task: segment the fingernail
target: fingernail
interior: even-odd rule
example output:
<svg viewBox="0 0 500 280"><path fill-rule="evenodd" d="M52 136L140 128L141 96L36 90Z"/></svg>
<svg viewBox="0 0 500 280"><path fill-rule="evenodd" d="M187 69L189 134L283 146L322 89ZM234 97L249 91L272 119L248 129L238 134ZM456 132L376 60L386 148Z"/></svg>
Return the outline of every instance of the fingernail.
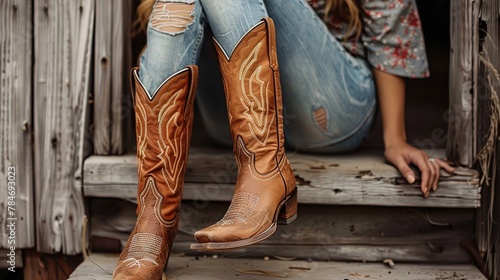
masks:
<svg viewBox="0 0 500 280"><path fill-rule="evenodd" d="M415 182L415 178L412 174L408 174L410 175L406 175L408 176L406 177L408 182L410 183L414 183Z"/></svg>

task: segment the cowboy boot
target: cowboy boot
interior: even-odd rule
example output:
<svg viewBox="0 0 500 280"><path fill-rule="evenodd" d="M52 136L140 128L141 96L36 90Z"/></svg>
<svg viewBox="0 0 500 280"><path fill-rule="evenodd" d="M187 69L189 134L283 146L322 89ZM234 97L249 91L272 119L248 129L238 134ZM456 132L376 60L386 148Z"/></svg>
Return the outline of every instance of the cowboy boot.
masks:
<svg viewBox="0 0 500 280"><path fill-rule="evenodd" d="M162 279L162 274L165 269L178 226L178 212L180 208L186 164L191 133L193 114L193 104L196 88L198 71L196 66L189 66L169 77L152 96L148 93L138 77L137 68L132 69L132 78L135 83L135 93L134 102L136 121L138 169L138 175L137 222L120 257L112 279L128 280L137 279Z"/></svg>
<svg viewBox="0 0 500 280"><path fill-rule="evenodd" d="M258 242L272 235L276 230L277 223L288 224L296 218L297 210L297 192L294 174L285 154L282 111L282 101L277 58L274 25L270 18L264 18L261 22L247 32L235 48L230 58L214 38L223 78L235 159L238 166L238 176L232 201L224 217L217 223L195 233L196 243L191 244L191 249L202 251L215 251L239 248Z"/></svg>

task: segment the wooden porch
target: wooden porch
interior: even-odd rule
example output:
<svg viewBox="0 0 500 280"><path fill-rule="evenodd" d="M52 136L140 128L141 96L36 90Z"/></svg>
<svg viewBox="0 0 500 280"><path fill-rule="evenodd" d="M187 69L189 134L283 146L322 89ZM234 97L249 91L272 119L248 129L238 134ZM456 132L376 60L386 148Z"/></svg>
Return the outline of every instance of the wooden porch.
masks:
<svg viewBox="0 0 500 280"><path fill-rule="evenodd" d="M195 231L216 221L223 216L231 197L236 176L236 168L231 151L209 141L200 120L196 120L188 164L179 231L167 270L168 279L482 279L500 280L500 229L494 221L500 217L497 171L499 171L496 126L500 115L492 104L500 89L498 44L500 36L498 22L499 3L495 0L418 1L419 7L427 22L426 40L432 76L425 80L409 81L407 107L409 142L428 151L432 157L446 157L458 167L455 175L443 174L437 191L427 199L421 198L418 181L410 186L383 158L379 122L362 150L347 155L313 155L287 151L299 184L299 218L289 226L280 226L275 234L267 240L244 249L205 256L188 249ZM110 279L120 251L135 223L137 171L127 73L142 43L140 38L132 40L129 32L135 0L88 0L62 1L6 0L0 6L1 33L0 70L0 129L0 181L7 182L6 166L17 166L17 205L16 279ZM0 279L14 279L6 267L9 232L0 230ZM0 223L7 226L7 188L1 188ZM435 24L434 19L440 18L449 13L449 26ZM69 277L76 265L64 256L75 256L84 260Z"/></svg>
<svg viewBox="0 0 500 280"><path fill-rule="evenodd" d="M195 230L210 224L222 217L230 200L237 171L230 149L195 147L190 150L179 231L167 271L168 279L270 279L274 278L303 279L486 279L473 263L474 259L466 249L474 238L475 210L480 204L479 173L473 169L459 168L454 176L444 175L439 184L439 191L427 199L422 198L418 184L408 185L394 168L386 164L378 150L363 150L354 154L325 156L289 153L288 157L295 171L299 184L299 217L292 225L278 227L277 232L267 240L243 249L211 255L200 254L189 249ZM90 228L92 249L101 252L92 254L75 271L69 279L110 279L120 251L135 223L135 202L137 176L135 155L119 156L91 156L84 163L84 195L90 200L89 209L92 214ZM443 156L444 150L434 150L432 156Z"/></svg>
<svg viewBox="0 0 500 280"><path fill-rule="evenodd" d="M469 264L458 265L408 264L396 264L392 267L387 264L380 263L342 262L323 262L280 259L276 257L261 259L226 258L215 256L208 256L196 257L181 255L175 255L170 258L167 272L169 280L193 280L204 279L208 280L235 279L249 280L254 279L305 279L324 280L328 279L353 280L379 279L394 280L428 280L432 279L441 280L481 280L486 279L475 267ZM92 256L92 262L89 258L71 275L70 280L109 280L117 261L118 255L97 254Z"/></svg>

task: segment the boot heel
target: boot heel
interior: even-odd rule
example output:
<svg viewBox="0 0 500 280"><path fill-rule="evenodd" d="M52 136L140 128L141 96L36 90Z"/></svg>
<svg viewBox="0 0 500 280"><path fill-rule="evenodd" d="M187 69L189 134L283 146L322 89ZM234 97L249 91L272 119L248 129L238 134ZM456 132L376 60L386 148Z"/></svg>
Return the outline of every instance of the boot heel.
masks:
<svg viewBox="0 0 500 280"><path fill-rule="evenodd" d="M294 189L294 190L284 203L284 204L280 210L278 217L278 224L281 225L287 225L294 221L297 217L297 188Z"/></svg>

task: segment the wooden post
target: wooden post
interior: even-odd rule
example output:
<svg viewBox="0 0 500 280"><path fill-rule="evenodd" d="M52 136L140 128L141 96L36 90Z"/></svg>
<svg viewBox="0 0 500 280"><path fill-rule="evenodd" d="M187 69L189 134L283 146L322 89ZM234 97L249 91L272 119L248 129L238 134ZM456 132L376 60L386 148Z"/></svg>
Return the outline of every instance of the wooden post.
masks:
<svg viewBox="0 0 500 280"><path fill-rule="evenodd" d="M32 0L5 0L0 3L0 139L0 222L2 229L0 233L0 247L9 249L12 245L16 248L29 248L35 245L33 186L32 119L32 53ZM15 226L13 237L7 227L12 221Z"/></svg>
<svg viewBox="0 0 500 280"><path fill-rule="evenodd" d="M456 1L450 1L451 16L450 17L451 40L450 69L450 108L448 118L448 140L447 155L449 159L466 166L472 166L475 157L473 113L475 112L473 107L474 103L474 93L477 74L478 34L479 4L480 0L458 0Z"/></svg>
<svg viewBox="0 0 500 280"><path fill-rule="evenodd" d="M479 30L478 75L476 87L476 102L478 110L476 116L478 125L477 136L477 148L479 152L478 157L479 166L483 172L483 187L481 203L482 207L477 211L476 225L477 244L479 251L486 254L486 274L493 280L500 269L500 258L498 252L500 241L499 235L500 227L495 221L500 217L500 198L498 190L500 184L498 178L500 154L499 138L500 130L500 56L499 52L500 38L499 20L500 6L498 0L483 0L479 20Z"/></svg>
<svg viewBox="0 0 500 280"><path fill-rule="evenodd" d="M130 133L130 128L126 125L130 123L132 107L129 91L129 73L131 66L131 32L132 0L96 0L96 22L94 70L95 83L94 88L95 101L94 120L94 153L99 155L120 154L125 153L127 138L123 136Z"/></svg>
<svg viewBox="0 0 500 280"><path fill-rule="evenodd" d="M84 157L89 152L85 150L86 136L87 106L88 102L93 29L94 15L94 0L77 0L71 1L55 0L34 1L35 37L34 105L35 135L35 185L37 224L37 248L39 252L74 254L81 252L82 223L84 212L82 189L82 165Z"/></svg>

